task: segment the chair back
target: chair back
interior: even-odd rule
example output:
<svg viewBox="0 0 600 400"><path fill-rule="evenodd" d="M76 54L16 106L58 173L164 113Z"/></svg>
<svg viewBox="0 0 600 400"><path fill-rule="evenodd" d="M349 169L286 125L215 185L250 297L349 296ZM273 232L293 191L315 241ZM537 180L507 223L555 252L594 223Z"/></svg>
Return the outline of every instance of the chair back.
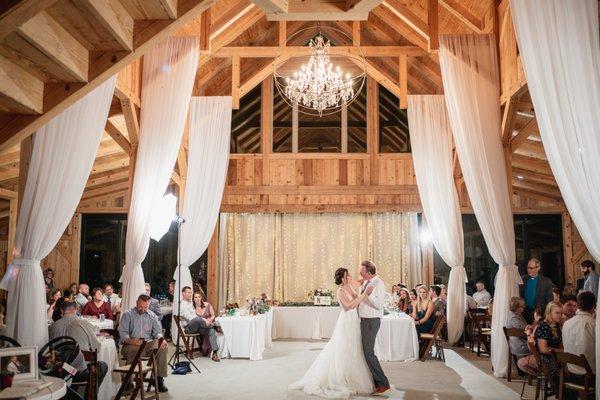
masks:
<svg viewBox="0 0 600 400"><path fill-rule="evenodd" d="M173 315L174 320L176 324L177 330L180 336L184 337L186 334L182 326L181 325L181 320L180 316L176 315Z"/></svg>
<svg viewBox="0 0 600 400"><path fill-rule="evenodd" d="M0 348L10 348L21 347L21 345L15 340L11 338L6 336L0 335Z"/></svg>
<svg viewBox="0 0 600 400"><path fill-rule="evenodd" d="M89 376L86 385L86 393L85 400L96 400L98 396L99 384L99 379L98 354L97 350L91 351L86 350L82 350L83 356L88 365Z"/></svg>
<svg viewBox="0 0 600 400"><path fill-rule="evenodd" d="M491 315L483 314L473 314L473 321L478 332L481 333L483 328L488 326L491 322L492 318Z"/></svg>
<svg viewBox="0 0 600 400"><path fill-rule="evenodd" d="M584 354L576 355L571 353L565 352L555 352L556 356L557 362L561 368L566 368L567 364L571 364L585 370L586 375L593 376L594 374L588 361Z"/></svg>
<svg viewBox="0 0 600 400"><path fill-rule="evenodd" d="M435 322L430 333L433 335L433 339L436 340L440 338L440 333L446 321L445 317L443 315L437 317Z"/></svg>

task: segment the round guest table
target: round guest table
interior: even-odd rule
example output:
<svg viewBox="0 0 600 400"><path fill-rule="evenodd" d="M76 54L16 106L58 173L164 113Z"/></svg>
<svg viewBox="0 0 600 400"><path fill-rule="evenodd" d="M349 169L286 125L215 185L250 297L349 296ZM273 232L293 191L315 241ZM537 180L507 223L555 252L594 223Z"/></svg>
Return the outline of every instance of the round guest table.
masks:
<svg viewBox="0 0 600 400"><path fill-rule="evenodd" d="M273 308L273 339L319 339L330 338L332 334L340 312L340 306L300 306L296 307L282 306Z"/></svg>
<svg viewBox="0 0 600 400"><path fill-rule="evenodd" d="M16 390L22 389L31 392L37 387L44 383L50 383L50 385L29 395L21 395L19 398L29 400L57 400L62 398L66 394L67 388L66 382L64 380L53 377L45 376L41 379L37 379L32 381L14 381L11 388L6 389L0 392L0 399L10 399L15 398L12 394L17 394Z"/></svg>
<svg viewBox="0 0 600 400"><path fill-rule="evenodd" d="M104 321L100 321L99 319L91 317L82 316L82 320L83 319L93 325L97 332L98 331L102 329L114 329L114 321L109 319L105 319Z"/></svg>
<svg viewBox="0 0 600 400"><path fill-rule="evenodd" d="M418 358L419 351L418 336L413 318L405 314L389 314L382 318L381 324L375 344L375 353L380 361L412 361Z"/></svg>
<svg viewBox="0 0 600 400"><path fill-rule="evenodd" d="M112 337L99 336L98 338L101 344L101 347L98 351L98 361L102 361L106 363L108 368L108 371L102 383L99 388L98 395L98 400L111 400L116 394L120 385L120 375L112 373L113 369L119 367L119 360L115 342Z"/></svg>
<svg viewBox="0 0 600 400"><path fill-rule="evenodd" d="M219 351L220 357L243 358L247 358L253 361L258 360L262 360L264 349L270 345L268 338L271 334L269 327L269 320L268 315L271 311L254 316L233 316L217 317L216 320L221 325L225 339L223 344Z"/></svg>

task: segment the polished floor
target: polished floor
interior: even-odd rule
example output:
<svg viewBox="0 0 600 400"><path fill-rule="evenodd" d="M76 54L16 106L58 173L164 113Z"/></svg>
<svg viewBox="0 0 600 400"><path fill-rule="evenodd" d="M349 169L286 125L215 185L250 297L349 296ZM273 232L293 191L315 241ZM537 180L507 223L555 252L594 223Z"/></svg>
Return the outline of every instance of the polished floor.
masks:
<svg viewBox="0 0 600 400"><path fill-rule="evenodd" d="M229 359L216 363L206 358L198 358L194 360L202 373L195 372L184 376L169 376L166 381L169 388L168 394L160 397L167 399L215 399L266 400L285 399L289 400L318 399L299 392L287 390L287 385L301 377L323 347L326 342L286 341L275 341L273 347L265 351L263 361L254 361ZM489 359L483 357L477 358L466 350L446 349L446 363L436 360L430 360L426 362L387 362L381 364L394 388L385 395L372 398L423 400L446 399L450 400L469 399L486 400L519 399L519 382L507 386L506 381L497 379L488 373ZM371 398L355 396L355 399Z"/></svg>

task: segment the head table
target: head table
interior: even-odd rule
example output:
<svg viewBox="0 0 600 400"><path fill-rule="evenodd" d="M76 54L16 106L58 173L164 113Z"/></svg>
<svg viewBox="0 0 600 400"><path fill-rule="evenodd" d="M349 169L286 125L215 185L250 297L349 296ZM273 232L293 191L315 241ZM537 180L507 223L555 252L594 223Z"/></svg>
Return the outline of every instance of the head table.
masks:
<svg viewBox="0 0 600 400"><path fill-rule="evenodd" d="M220 325L223 331L224 341L220 346L219 352L219 356L223 358L229 357L234 358L248 358L253 361L258 360L262 360L264 350L272 345L271 336L273 317L273 310L271 309L265 313L252 316L240 316L242 315L217 317L216 320Z"/></svg>

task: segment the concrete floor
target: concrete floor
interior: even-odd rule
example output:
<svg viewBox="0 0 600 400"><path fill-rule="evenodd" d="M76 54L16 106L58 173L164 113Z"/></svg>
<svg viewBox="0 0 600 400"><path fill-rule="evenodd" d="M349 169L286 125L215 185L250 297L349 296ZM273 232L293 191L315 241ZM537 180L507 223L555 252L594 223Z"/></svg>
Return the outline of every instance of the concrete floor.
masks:
<svg viewBox="0 0 600 400"><path fill-rule="evenodd" d="M275 341L273 347L265 351L263 361L251 361L240 359L229 359L216 363L206 358L195 358L194 362L201 369L201 374L194 372L185 376L170 376L165 380L170 392L160 397L164 399L211 399L276 400L318 399L296 391L288 391L287 386L301 377L326 343L322 341ZM445 350L446 362L431 360L424 362L388 362L381 363L394 389L385 395L376 398L421 400L428 399L446 399L450 400L469 399L486 400L519 399L521 381L508 384L505 380L497 379L491 375L491 366L488 357L477 357L466 349L449 348ZM354 399L371 398L358 396Z"/></svg>

